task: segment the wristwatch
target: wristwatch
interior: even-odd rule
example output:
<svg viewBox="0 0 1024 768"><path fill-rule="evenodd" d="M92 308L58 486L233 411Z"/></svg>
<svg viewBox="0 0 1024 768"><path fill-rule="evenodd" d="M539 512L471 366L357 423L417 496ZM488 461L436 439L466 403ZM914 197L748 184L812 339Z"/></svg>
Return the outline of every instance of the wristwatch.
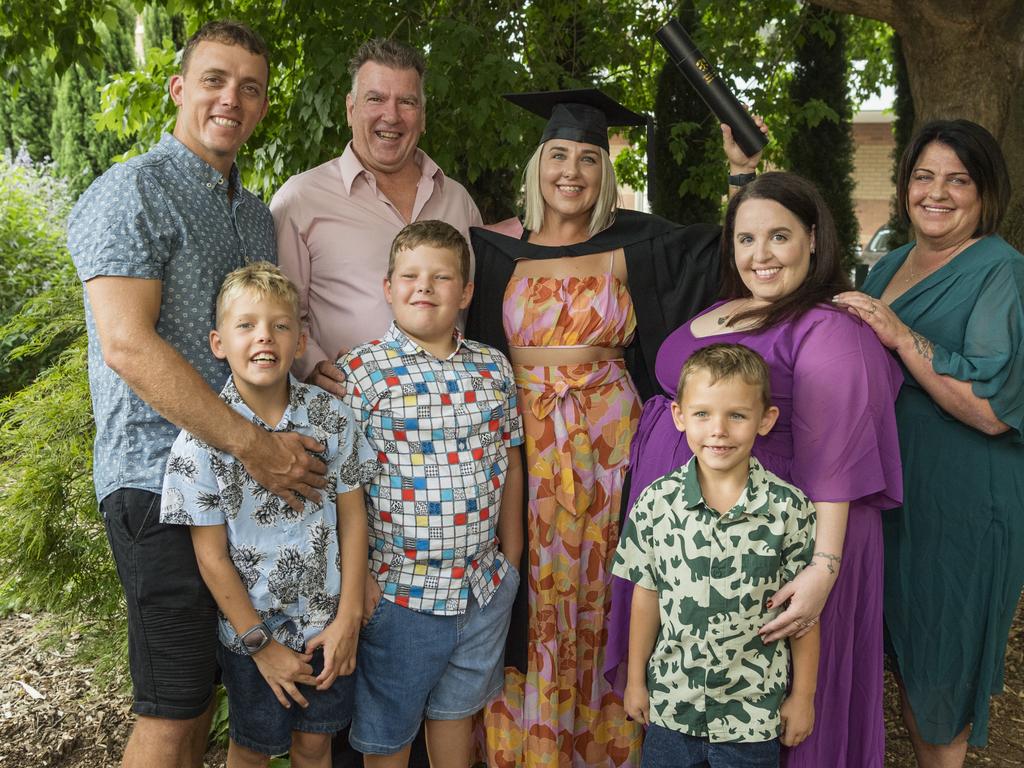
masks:
<svg viewBox="0 0 1024 768"><path fill-rule="evenodd" d="M241 648L247 655L253 655L268 645L273 639L272 632L265 622L261 622L244 633L239 637Z"/></svg>
<svg viewBox="0 0 1024 768"><path fill-rule="evenodd" d="M737 187L741 187L753 181L756 177L756 172L748 172L750 173L730 174L728 180L729 186Z"/></svg>

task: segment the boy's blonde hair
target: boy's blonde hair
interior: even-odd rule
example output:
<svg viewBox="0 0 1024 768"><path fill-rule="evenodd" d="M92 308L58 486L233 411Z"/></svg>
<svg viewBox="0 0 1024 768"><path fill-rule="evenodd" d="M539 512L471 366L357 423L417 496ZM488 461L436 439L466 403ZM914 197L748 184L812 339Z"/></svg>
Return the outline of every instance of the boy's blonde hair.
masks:
<svg viewBox="0 0 1024 768"><path fill-rule="evenodd" d="M712 385L720 380L739 376L745 383L761 388L762 404L765 409L771 407L770 374L767 364L757 352L741 344L716 343L703 348L694 353L683 366L678 383L676 395L676 403L681 405L684 390L688 379L698 371L706 371L710 375Z"/></svg>
<svg viewBox="0 0 1024 768"><path fill-rule="evenodd" d="M215 324L219 327L225 310L228 304L244 292L250 292L259 298L272 298L288 306L297 321L299 317L299 296L296 288L280 270L277 266L265 261L261 261L248 264L229 273L223 282L217 297Z"/></svg>
<svg viewBox="0 0 1024 768"><path fill-rule="evenodd" d="M468 245L462 234L454 226L439 220L423 220L405 226L396 236L391 246L387 270L387 279L391 279L395 267L396 257L400 252L412 250L422 245L453 251L457 255L459 271L464 286L468 284L470 276L470 254Z"/></svg>

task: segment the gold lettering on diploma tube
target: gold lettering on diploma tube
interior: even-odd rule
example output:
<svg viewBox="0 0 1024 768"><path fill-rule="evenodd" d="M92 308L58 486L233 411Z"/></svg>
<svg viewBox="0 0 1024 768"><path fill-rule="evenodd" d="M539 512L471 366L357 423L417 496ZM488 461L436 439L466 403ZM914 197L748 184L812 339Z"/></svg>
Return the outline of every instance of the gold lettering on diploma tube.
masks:
<svg viewBox="0 0 1024 768"><path fill-rule="evenodd" d="M715 75L711 67L705 59L701 58L696 61L695 64L696 68L703 74L703 78L706 83L709 84L714 80Z"/></svg>

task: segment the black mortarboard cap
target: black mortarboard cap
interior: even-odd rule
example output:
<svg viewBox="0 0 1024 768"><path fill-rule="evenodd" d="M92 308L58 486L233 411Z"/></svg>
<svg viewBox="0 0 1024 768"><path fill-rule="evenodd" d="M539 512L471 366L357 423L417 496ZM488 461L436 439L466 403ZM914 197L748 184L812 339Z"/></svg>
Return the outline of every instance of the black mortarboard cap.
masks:
<svg viewBox="0 0 1024 768"><path fill-rule="evenodd" d="M649 124L650 118L626 108L599 90L589 88L583 89L526 93L505 94L504 98L522 108L549 120L541 137L541 143L553 138L558 138L597 145L608 151L609 147L608 128L619 126L641 126Z"/></svg>

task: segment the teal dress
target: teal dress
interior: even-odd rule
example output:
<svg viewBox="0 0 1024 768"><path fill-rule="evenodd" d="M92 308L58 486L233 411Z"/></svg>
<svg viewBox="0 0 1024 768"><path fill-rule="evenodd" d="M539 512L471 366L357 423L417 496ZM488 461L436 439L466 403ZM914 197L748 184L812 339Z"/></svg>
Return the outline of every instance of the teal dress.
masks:
<svg viewBox="0 0 1024 768"><path fill-rule="evenodd" d="M979 241L895 300L890 306L905 324L934 343L934 371L971 384L974 394L988 400L997 417L1011 428L1006 434L988 436L948 415L909 374L895 404L904 474L904 504L883 518L885 557L884 613L888 639L923 739L931 743L948 744L967 724L973 723L970 745L987 744L990 694L1001 692L1007 637L1024 579L1024 256L996 235ZM910 244L887 254L870 273L862 290L878 298L909 253Z"/></svg>

